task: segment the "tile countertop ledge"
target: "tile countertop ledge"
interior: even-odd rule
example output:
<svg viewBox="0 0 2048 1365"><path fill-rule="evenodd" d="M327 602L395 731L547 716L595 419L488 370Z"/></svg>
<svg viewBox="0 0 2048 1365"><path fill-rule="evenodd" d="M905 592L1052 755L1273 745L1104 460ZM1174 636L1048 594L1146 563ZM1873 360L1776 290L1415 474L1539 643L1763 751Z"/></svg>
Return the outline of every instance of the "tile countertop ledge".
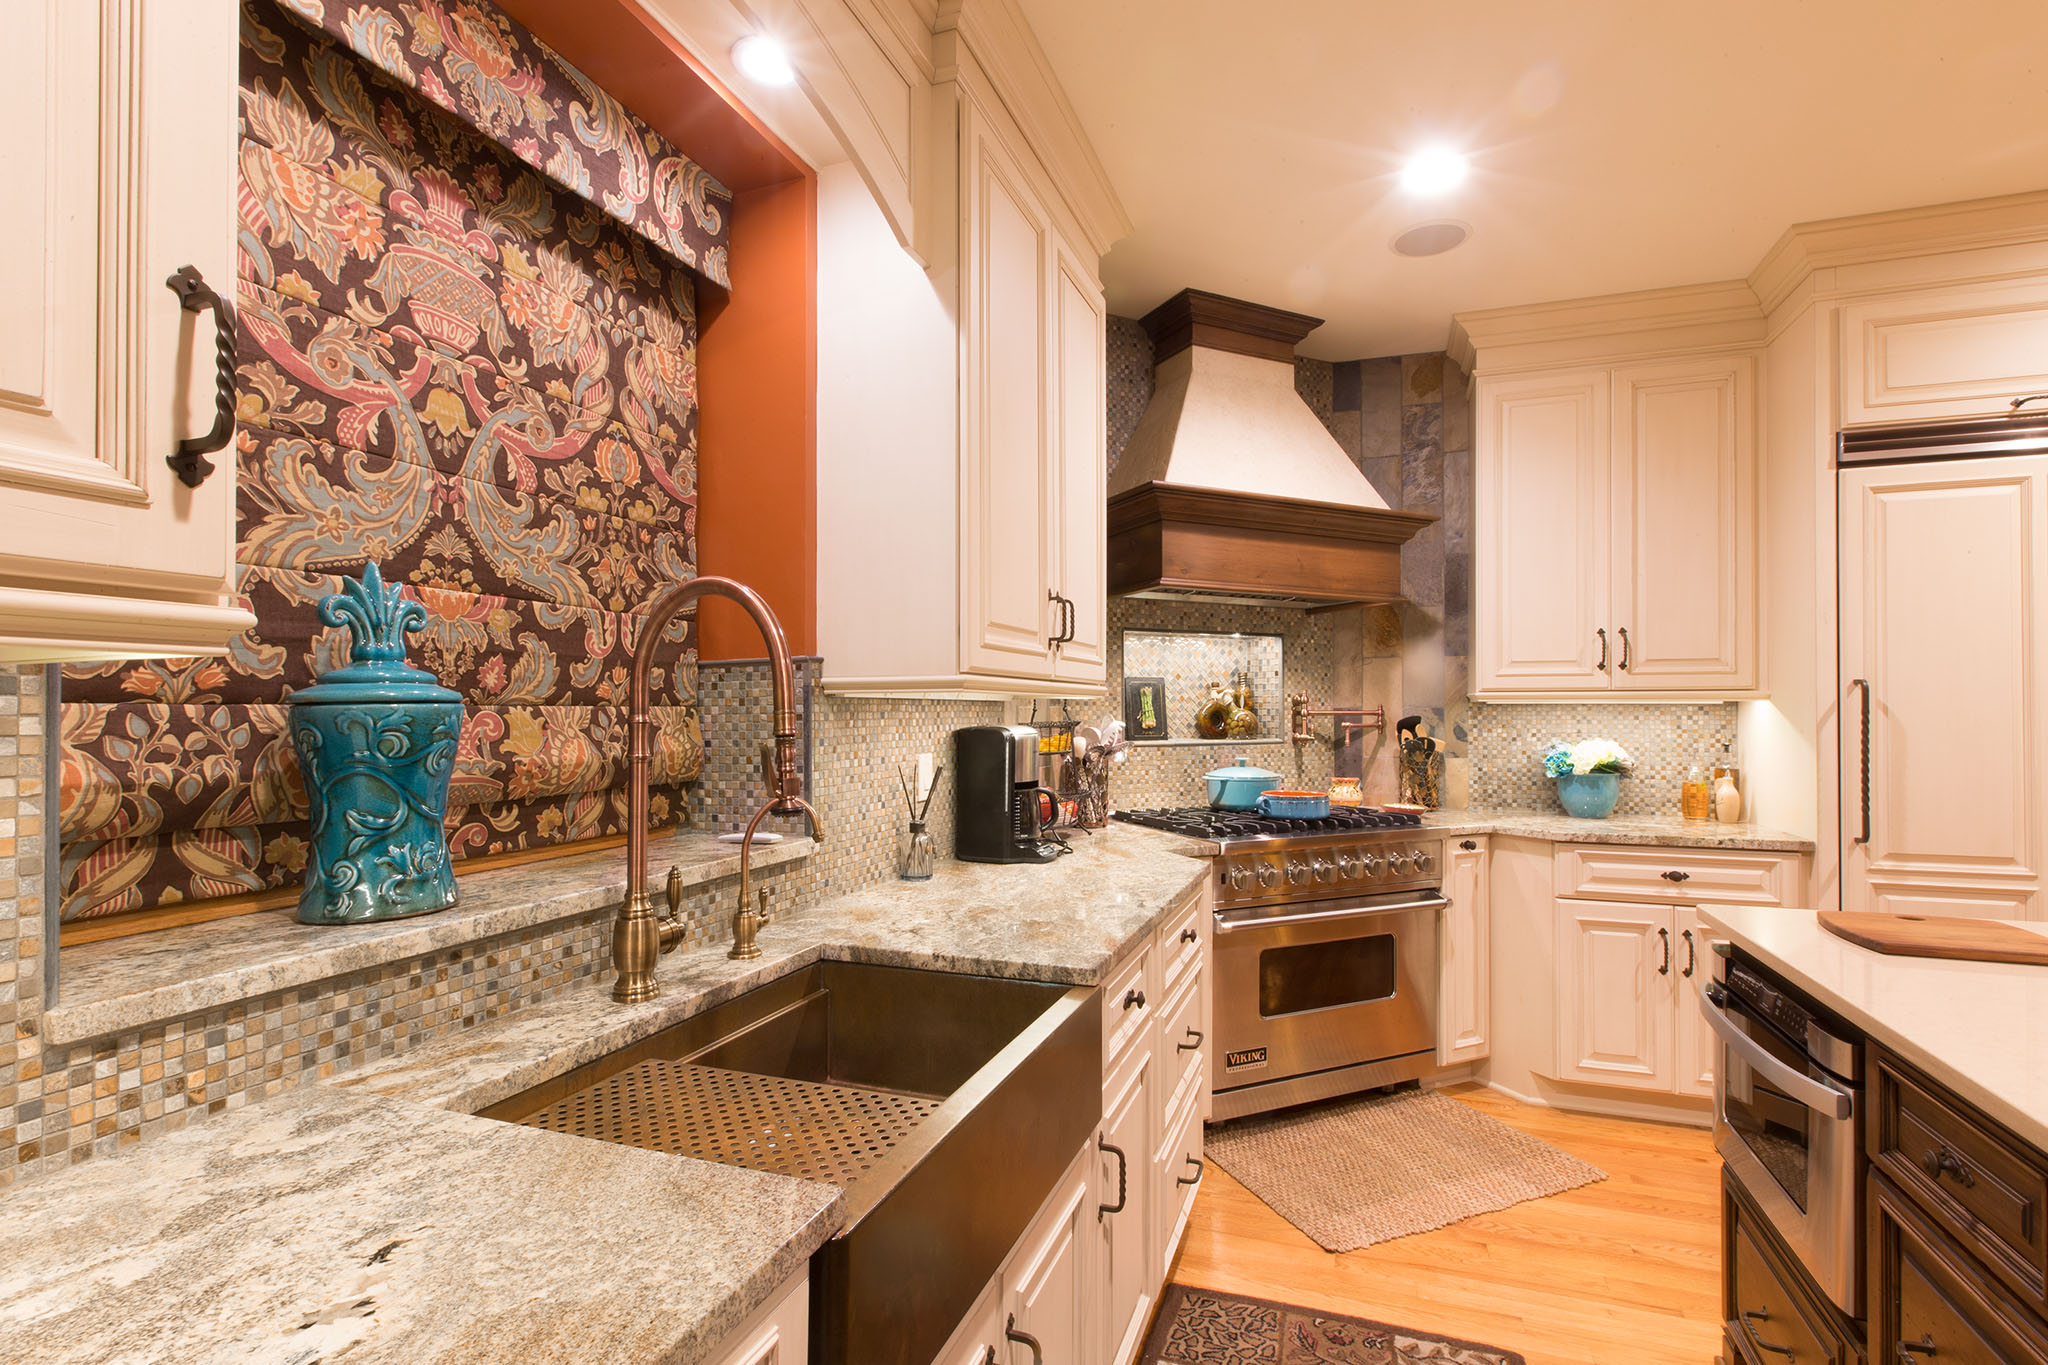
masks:
<svg viewBox="0 0 2048 1365"><path fill-rule="evenodd" d="M1771 969L2043 1151L2048 1151L2048 968L1888 956L1856 946L1822 929L1813 910L1707 907L1701 917ZM2030 924L2025 927L2048 933L2048 926Z"/></svg>
<svg viewBox="0 0 2048 1365"><path fill-rule="evenodd" d="M623 848L459 875L463 901L448 911L370 925L314 926L298 924L289 911L275 911L61 949L58 1001L41 1016L44 1035L51 1043L66 1044L114 1034L298 986L561 920L609 905L624 897L625 863ZM671 863L682 868L686 887L737 875L739 850L703 831L683 831L651 841L650 862L657 892ZM754 866L762 869L809 857L812 840L800 836L754 849Z"/></svg>
<svg viewBox="0 0 2048 1365"><path fill-rule="evenodd" d="M0 1198L0 1359L55 1364L169 1359L295 1365L324 1360L421 1365L484 1361L701 1361L843 1224L843 1197L837 1188L310 1086L167 1137L128 1157L91 1162Z"/></svg>

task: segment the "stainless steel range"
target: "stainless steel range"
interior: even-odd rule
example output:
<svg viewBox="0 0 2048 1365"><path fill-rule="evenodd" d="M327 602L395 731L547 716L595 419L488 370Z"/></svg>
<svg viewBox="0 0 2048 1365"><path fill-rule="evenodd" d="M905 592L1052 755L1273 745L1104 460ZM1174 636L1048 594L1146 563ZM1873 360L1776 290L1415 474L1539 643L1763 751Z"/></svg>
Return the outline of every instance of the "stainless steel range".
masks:
<svg viewBox="0 0 2048 1365"><path fill-rule="evenodd" d="M1322 820L1285 820L1199 808L1117 812L1124 821L1218 842L1222 851L1214 860L1215 922L1213 1052L1214 1117L1223 1119L1416 1079L1435 1067L1438 920L1448 902L1441 893L1442 839L1423 833L1414 814L1339 808Z"/></svg>

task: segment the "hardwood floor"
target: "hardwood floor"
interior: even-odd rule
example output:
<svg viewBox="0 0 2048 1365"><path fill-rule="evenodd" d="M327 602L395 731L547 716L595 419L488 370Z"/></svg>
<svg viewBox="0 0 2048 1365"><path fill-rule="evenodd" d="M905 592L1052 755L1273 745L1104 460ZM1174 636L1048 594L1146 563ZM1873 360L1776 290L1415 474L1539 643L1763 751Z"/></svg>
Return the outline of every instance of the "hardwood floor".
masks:
<svg viewBox="0 0 2048 1365"><path fill-rule="evenodd" d="M1608 1180L1422 1234L1343 1254L1325 1252L1212 1163L1198 1195L1172 1277L1180 1283L1315 1307L1463 1338L1521 1352L1531 1365L1711 1365L1719 1349L1719 1161L1706 1130L1579 1115L1526 1105L1475 1085L1444 1093L1601 1167Z"/></svg>

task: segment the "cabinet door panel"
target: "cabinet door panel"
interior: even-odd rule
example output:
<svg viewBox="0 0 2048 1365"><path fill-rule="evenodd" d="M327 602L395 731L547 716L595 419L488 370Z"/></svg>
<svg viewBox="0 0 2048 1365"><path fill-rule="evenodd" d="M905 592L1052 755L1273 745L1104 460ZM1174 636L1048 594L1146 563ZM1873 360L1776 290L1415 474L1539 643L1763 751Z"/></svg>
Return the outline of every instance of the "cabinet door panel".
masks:
<svg viewBox="0 0 2048 1365"><path fill-rule="evenodd" d="M1048 598L1055 535L1049 515L1055 500L1047 425L1050 225L1023 172L996 141L971 103L963 110L962 139L966 158L962 332L962 666L969 671L1050 676L1053 607Z"/></svg>
<svg viewBox="0 0 2048 1365"><path fill-rule="evenodd" d="M1444 893L1450 904L1441 916L1438 1063L1450 1065L1480 1060L1489 1054L1490 1004L1490 916L1487 842L1482 838L1454 841L1446 855Z"/></svg>
<svg viewBox="0 0 2048 1365"><path fill-rule="evenodd" d="M1673 985L1683 952L1671 944L1673 917L1670 907L1558 900L1558 1078L1612 1086L1669 1091L1673 1080Z"/></svg>
<svg viewBox="0 0 2048 1365"><path fill-rule="evenodd" d="M1613 373L1612 591L1608 625L1617 649L1613 681L1617 689L1744 688L1755 686L1755 457L1754 364L1747 356L1623 368Z"/></svg>
<svg viewBox="0 0 2048 1365"><path fill-rule="evenodd" d="M1676 980L1675 1075L1673 1089L1680 1095L1711 1097L1719 1055L1719 1042L1701 1014L1696 995L1699 981L1713 977L1712 955L1717 944L1727 942L1707 931L1696 908L1674 908L1674 973Z"/></svg>
<svg viewBox="0 0 2048 1365"><path fill-rule="evenodd" d="M2048 632L2043 629L2043 586L2048 577L2048 457L2016 457L1931 466L1851 470L1842 479L1841 589L1843 908L1978 913L1979 904L2033 900L2040 868L2044 797L2048 799ZM1863 704L1859 678L1869 685L1870 839L1862 843Z"/></svg>
<svg viewBox="0 0 2048 1365"><path fill-rule="evenodd" d="M1910 293L1847 303L1842 310L1842 420L1845 424L1957 417L2003 412L2011 398L2048 389L2048 291L2038 279Z"/></svg>
<svg viewBox="0 0 2048 1365"><path fill-rule="evenodd" d="M1004 1277L1005 1325L1037 1339L1045 1362L1088 1360L1099 1344L1093 1329L1089 1248L1093 1237L1094 1209L1090 1156L1084 1156L1074 1164L1030 1231L1013 1253ZM1011 1365L1033 1365L1029 1348L1006 1338L999 1346L999 1358Z"/></svg>
<svg viewBox="0 0 2048 1365"><path fill-rule="evenodd" d="M1608 375L1591 370L1481 382L1476 407L1476 507L1475 686L1479 691L1608 689L1618 645L1607 622ZM1598 631L1608 629L1606 669Z"/></svg>
<svg viewBox="0 0 2048 1365"><path fill-rule="evenodd" d="M1071 638L1059 646L1054 666L1060 680L1100 684L1104 678L1106 650L1106 472L1105 315L1099 288L1068 254L1061 250L1055 272L1055 394L1051 420L1057 435L1056 464L1058 499L1052 514L1060 539L1058 590L1069 602Z"/></svg>
<svg viewBox="0 0 2048 1365"><path fill-rule="evenodd" d="M1096 1164L1097 1206L1116 1206L1121 1195L1123 1208L1096 1217L1101 1286L1107 1299L1101 1320L1100 1359L1119 1364L1133 1357L1150 1318L1157 1288L1151 1277L1150 1240L1154 1233L1154 1183L1150 1176L1151 1132L1159 1072L1151 1049L1133 1054L1106 1085L1102 1140L1122 1155L1099 1150Z"/></svg>
<svg viewBox="0 0 2048 1365"><path fill-rule="evenodd" d="M237 14L234 6L145 6L138 0L25 0L9 7L12 41L0 106L10 127L11 209L0 235L0 294L9 300L9 324L0 351L0 574L61 592L182 601L117 621L104 605L84 608L110 645L157 642L191 652L217 652L248 616L219 609L231 585L235 470L233 446L210 457L217 468L197 490L184 487L166 462L181 437L205 433L214 423L215 333L210 314L186 314L164 281L187 264L231 299L234 291L233 216Z"/></svg>

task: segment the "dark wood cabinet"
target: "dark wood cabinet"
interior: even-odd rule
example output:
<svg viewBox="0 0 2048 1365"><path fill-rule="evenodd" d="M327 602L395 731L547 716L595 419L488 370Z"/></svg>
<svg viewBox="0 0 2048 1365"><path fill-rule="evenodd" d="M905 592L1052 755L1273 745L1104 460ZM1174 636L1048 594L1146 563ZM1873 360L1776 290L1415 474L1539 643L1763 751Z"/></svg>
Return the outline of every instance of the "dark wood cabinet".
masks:
<svg viewBox="0 0 2048 1365"><path fill-rule="evenodd" d="M1862 1360L1857 1326L1814 1288L1755 1207L1734 1182L1724 1179L1723 1222L1723 1315L1727 1365L1855 1365Z"/></svg>
<svg viewBox="0 0 2048 1365"><path fill-rule="evenodd" d="M2037 1318L1883 1175L1870 1177L1870 1339L1873 1360L1892 1365L2048 1365L2048 1338Z"/></svg>

